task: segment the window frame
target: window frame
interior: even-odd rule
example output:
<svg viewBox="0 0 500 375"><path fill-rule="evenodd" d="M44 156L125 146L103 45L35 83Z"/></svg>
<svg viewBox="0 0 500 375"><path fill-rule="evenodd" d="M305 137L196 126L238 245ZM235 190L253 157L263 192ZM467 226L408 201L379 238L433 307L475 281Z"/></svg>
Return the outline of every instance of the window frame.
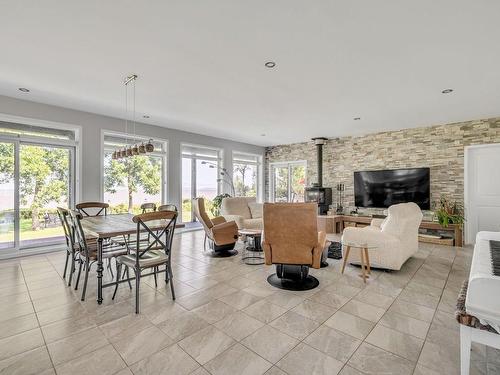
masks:
<svg viewBox="0 0 500 375"><path fill-rule="evenodd" d="M269 198L270 202L275 202L275 177L274 168L278 167L288 167L288 172L287 201L289 202L291 194L291 181L292 177L290 172L293 166L304 166L305 170L305 186L307 186L307 160L300 160L296 161L271 162L269 162Z"/></svg>
<svg viewBox="0 0 500 375"><path fill-rule="evenodd" d="M241 164L246 163L244 164L254 165L257 167L256 184L256 198L258 202L262 202L263 193L262 195L263 187L263 155L257 154L235 150L233 150L232 153L231 164L232 162L232 171L231 171L233 183L234 185L234 164ZM244 155L257 158L255 162L251 161L238 161L234 154L239 155Z"/></svg>

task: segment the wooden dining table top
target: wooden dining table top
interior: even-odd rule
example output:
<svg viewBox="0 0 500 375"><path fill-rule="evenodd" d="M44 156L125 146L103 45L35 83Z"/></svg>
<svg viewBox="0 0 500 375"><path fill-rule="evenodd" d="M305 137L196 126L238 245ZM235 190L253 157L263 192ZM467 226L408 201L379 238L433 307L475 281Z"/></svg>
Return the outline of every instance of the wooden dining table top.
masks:
<svg viewBox="0 0 500 375"><path fill-rule="evenodd" d="M81 220L82 228L88 235L99 238L107 238L137 233L137 224L132 221L132 219L135 215L127 213L122 214L118 214L95 216L85 217ZM168 220L152 220L147 223L147 226L152 230L163 229L166 225ZM176 228L180 228L184 227L184 224L176 224Z"/></svg>

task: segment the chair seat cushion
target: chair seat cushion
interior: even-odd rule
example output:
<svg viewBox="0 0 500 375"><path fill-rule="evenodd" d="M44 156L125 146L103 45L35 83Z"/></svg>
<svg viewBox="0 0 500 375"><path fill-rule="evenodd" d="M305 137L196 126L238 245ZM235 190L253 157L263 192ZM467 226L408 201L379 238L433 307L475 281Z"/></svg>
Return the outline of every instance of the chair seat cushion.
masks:
<svg viewBox="0 0 500 375"><path fill-rule="evenodd" d="M158 265L165 264L168 260L168 258L164 252L160 250L152 250L145 253L139 260L139 264L140 268L144 268L153 267ZM119 263L133 268L136 263L136 254L128 254L126 255L122 255L117 257L116 261Z"/></svg>
<svg viewBox="0 0 500 375"><path fill-rule="evenodd" d="M494 328L489 325L482 324L478 318L469 314L466 312L465 303L467 294L468 284L468 280L465 280L463 283L458 297L456 310L455 315L456 318L459 323L470 327L488 331L493 333L498 334L498 333Z"/></svg>

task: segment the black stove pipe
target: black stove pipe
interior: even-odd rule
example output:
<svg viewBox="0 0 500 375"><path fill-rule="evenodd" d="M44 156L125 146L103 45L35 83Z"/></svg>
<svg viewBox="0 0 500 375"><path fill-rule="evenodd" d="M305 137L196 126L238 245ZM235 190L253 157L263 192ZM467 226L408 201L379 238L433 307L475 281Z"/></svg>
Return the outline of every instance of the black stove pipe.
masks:
<svg viewBox="0 0 500 375"><path fill-rule="evenodd" d="M312 186L316 187L322 187L323 185L323 146L326 142L328 138L322 137L315 137L317 138L312 138L312 139L315 143L317 150L317 168L318 182Z"/></svg>

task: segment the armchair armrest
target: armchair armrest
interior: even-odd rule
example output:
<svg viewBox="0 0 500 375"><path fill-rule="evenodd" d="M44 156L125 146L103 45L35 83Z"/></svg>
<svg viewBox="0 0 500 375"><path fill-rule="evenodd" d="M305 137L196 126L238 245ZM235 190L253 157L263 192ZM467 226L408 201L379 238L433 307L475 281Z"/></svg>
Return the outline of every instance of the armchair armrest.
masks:
<svg viewBox="0 0 500 375"><path fill-rule="evenodd" d="M367 244L373 246L381 247L399 244L399 240L393 236L378 230L371 230L364 228L349 227L344 230L342 237L342 242L349 242L359 244Z"/></svg>
<svg viewBox="0 0 500 375"><path fill-rule="evenodd" d="M381 228L382 224L383 223L385 219L378 218L374 218L373 220L372 218L370 225L376 227Z"/></svg>
<svg viewBox="0 0 500 375"><path fill-rule="evenodd" d="M238 215L223 215L223 216L226 220L227 221L234 221L239 229L244 229L243 220L244 220L242 216Z"/></svg>
<svg viewBox="0 0 500 375"><path fill-rule="evenodd" d="M218 245L222 245L234 243L238 238L238 228L234 220L229 222L225 222L217 225L211 228L212 233L214 242Z"/></svg>
<svg viewBox="0 0 500 375"><path fill-rule="evenodd" d="M272 265L272 250L270 245L264 240L263 240L261 245L263 249L265 256L265 264L268 265Z"/></svg>
<svg viewBox="0 0 500 375"><path fill-rule="evenodd" d="M211 220L214 226L219 224L224 223L227 221L223 216L218 216L211 219Z"/></svg>
<svg viewBox="0 0 500 375"><path fill-rule="evenodd" d="M312 267L318 269L321 267L321 262L322 254L324 250L326 243L326 233L322 231L318 233L318 241L317 245L313 248Z"/></svg>

